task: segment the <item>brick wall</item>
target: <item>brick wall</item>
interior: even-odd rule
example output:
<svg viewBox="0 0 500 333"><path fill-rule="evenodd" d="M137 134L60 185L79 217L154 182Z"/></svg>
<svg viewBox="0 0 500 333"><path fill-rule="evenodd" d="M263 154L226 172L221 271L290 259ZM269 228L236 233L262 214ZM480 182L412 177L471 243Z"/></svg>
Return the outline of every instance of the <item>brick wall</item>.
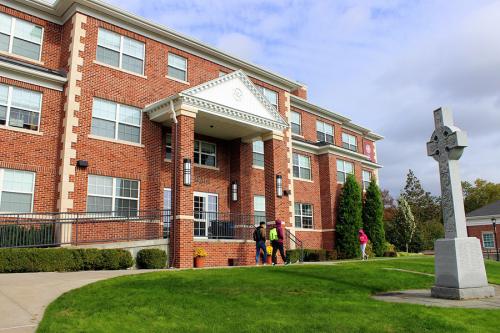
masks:
<svg viewBox="0 0 500 333"><path fill-rule="evenodd" d="M469 237L476 237L480 240L481 244L481 246L483 246L482 233L485 232L493 232L493 226L491 225L481 225L479 226L468 226L467 228L467 232ZM497 238L497 242L498 240L500 243L500 229L498 226L497 228L496 234Z"/></svg>

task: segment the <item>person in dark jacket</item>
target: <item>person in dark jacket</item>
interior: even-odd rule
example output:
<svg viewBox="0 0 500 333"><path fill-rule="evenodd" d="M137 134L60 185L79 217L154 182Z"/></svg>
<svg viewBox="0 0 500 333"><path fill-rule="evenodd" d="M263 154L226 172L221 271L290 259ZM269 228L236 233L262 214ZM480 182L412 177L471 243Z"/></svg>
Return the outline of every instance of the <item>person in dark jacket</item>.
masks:
<svg viewBox="0 0 500 333"><path fill-rule="evenodd" d="M273 266L277 264L277 258L276 254L278 250L279 250L281 258L286 263L284 264L288 264L284 251L284 237L283 222L280 220L276 220L276 224L275 228L272 229L270 233L270 239L273 250L272 253Z"/></svg>
<svg viewBox="0 0 500 333"><path fill-rule="evenodd" d="M263 262L262 262L265 266L267 258L266 241L266 234L265 227L266 223L262 221L259 226L255 229L254 234L254 240L256 243L256 265L258 265L261 249L263 252Z"/></svg>

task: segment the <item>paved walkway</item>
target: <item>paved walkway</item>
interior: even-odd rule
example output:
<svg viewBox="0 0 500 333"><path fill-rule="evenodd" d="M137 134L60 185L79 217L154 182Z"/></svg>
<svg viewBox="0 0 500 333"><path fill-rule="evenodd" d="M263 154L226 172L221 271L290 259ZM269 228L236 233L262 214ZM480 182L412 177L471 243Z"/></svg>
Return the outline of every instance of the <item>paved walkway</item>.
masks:
<svg viewBox="0 0 500 333"><path fill-rule="evenodd" d="M37 326L43 315L46 306L62 294L68 291L94 282L119 276L151 272L151 270L119 270L117 271L90 271L59 273L55 272L43 273L30 273L0 274L0 333L16 333L35 332Z"/></svg>

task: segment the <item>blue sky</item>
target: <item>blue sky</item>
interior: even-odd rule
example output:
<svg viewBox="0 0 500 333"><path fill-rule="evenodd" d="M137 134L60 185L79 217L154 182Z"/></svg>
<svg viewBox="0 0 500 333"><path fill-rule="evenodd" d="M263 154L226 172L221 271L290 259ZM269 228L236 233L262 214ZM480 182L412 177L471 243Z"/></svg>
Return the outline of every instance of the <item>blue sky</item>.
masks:
<svg viewBox="0 0 500 333"><path fill-rule="evenodd" d="M461 160L463 179L472 180L478 177L500 182L500 23L500 1L401 1L395 0L375 1L227 0L193 0L173 1L109 0L115 5L209 44L227 52L304 83L308 86L310 101L349 117L356 122L386 136L378 145L379 162L385 166L380 173L381 186L397 195L404 184L406 172L411 168L422 181L426 189L436 193L440 190L436 163L426 155L426 143L433 130L432 110L444 105L454 111L456 124L469 133L469 145Z"/></svg>

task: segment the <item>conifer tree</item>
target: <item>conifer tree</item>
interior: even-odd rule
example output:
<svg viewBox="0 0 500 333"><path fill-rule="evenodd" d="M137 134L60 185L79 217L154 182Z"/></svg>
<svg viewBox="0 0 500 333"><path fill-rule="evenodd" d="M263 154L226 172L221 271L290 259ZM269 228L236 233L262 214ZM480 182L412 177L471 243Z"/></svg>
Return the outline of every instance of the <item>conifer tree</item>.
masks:
<svg viewBox="0 0 500 333"><path fill-rule="evenodd" d="M338 218L336 226L337 246L338 253L341 258L354 258L360 256L360 250L358 238L358 232L361 227L362 229L362 198L360 185L356 181L354 175L348 175L340 196L338 210Z"/></svg>
<svg viewBox="0 0 500 333"><path fill-rule="evenodd" d="M363 209L363 223L364 229L373 246L373 250L377 256L383 256L385 249L385 234L383 221L384 207L380 190L375 179L372 179L369 186L366 191Z"/></svg>
<svg viewBox="0 0 500 333"><path fill-rule="evenodd" d="M399 238L400 243L404 245L408 253L409 245L413 238L416 229L416 225L414 216L408 203L405 198L401 197L398 201L398 210L394 222L394 226Z"/></svg>

